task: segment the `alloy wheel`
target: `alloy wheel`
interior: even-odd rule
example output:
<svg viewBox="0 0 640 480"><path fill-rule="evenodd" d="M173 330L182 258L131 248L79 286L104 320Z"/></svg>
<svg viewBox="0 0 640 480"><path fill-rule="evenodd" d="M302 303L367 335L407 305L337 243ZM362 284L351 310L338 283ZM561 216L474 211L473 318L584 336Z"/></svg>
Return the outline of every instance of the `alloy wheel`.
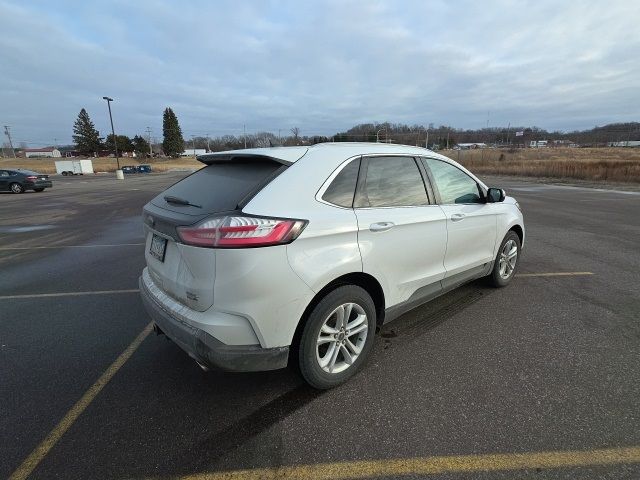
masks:
<svg viewBox="0 0 640 480"><path fill-rule="evenodd" d="M518 248L515 240L511 239L505 243L500 253L499 264L499 273L501 277L506 280L512 275L515 269L517 261L518 253Z"/></svg>
<svg viewBox="0 0 640 480"><path fill-rule="evenodd" d="M321 328L316 343L316 358L320 367L326 372L333 374L343 372L355 363L362 351L367 340L368 324L366 312L361 306L355 303L346 303L339 306L328 315Z"/></svg>

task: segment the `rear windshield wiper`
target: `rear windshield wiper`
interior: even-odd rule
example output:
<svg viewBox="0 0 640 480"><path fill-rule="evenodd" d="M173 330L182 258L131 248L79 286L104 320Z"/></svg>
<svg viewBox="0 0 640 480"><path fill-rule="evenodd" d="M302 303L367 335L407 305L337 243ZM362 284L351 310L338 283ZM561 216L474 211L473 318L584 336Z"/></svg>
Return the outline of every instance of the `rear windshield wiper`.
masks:
<svg viewBox="0 0 640 480"><path fill-rule="evenodd" d="M178 197L172 196L164 196L164 200L168 203L176 204L180 205L191 206L199 208L203 208L202 207L201 205L194 204L190 202L189 201Z"/></svg>

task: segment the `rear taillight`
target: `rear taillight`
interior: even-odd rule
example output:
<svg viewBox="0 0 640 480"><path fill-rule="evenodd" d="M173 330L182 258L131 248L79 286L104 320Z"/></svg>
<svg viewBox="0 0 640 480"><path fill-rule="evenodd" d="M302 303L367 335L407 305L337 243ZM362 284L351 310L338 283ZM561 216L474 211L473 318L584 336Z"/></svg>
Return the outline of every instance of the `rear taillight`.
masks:
<svg viewBox="0 0 640 480"><path fill-rule="evenodd" d="M276 245L289 243L299 236L307 223L302 220L266 218L243 216L222 216L207 219L194 226L176 228L182 242L189 245L213 248L236 248L266 246Z"/></svg>
<svg viewBox="0 0 640 480"><path fill-rule="evenodd" d="M36 176L27 176L26 178L27 180L34 181L38 179L38 177Z"/></svg>

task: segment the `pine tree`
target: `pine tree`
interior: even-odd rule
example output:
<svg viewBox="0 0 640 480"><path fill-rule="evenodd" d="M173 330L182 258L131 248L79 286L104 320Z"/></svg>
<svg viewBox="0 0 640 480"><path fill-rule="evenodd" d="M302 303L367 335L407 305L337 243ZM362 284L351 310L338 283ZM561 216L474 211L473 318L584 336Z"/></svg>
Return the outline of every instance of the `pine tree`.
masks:
<svg viewBox="0 0 640 480"><path fill-rule="evenodd" d="M77 150L84 155L92 156L102 148L102 140L99 135L99 134L85 109L82 108L74 124L73 133L74 131L73 140Z"/></svg>
<svg viewBox="0 0 640 480"><path fill-rule="evenodd" d="M167 107L164 112L163 117L163 142L162 146L165 155L175 157L179 156L184 150L184 141L180 127L176 116L172 109Z"/></svg>
<svg viewBox="0 0 640 480"><path fill-rule="evenodd" d="M117 142L116 140L118 151L121 153L134 151L134 145L129 137L125 135L116 135ZM115 154L113 135L109 134L105 140L104 145L105 149L112 151Z"/></svg>
<svg viewBox="0 0 640 480"><path fill-rule="evenodd" d="M145 156L150 154L150 146L147 140L143 137L139 135L135 135L132 141L136 153L140 155L144 155Z"/></svg>

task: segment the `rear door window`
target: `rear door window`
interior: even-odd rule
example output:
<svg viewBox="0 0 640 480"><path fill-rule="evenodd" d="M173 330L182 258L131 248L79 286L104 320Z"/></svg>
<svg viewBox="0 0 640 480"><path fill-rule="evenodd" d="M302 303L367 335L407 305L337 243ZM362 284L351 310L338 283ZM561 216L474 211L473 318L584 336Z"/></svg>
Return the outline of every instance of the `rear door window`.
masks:
<svg viewBox="0 0 640 480"><path fill-rule="evenodd" d="M276 161L263 160L240 159L227 162L214 163L203 168L172 186L152 200L153 204L161 208L191 215L230 211L236 209L239 203L276 175L279 170L287 168ZM182 205L167 202L164 197L174 197L188 202L193 205Z"/></svg>
<svg viewBox="0 0 640 480"><path fill-rule="evenodd" d="M322 197L323 200L334 205L350 208L353 206L353 201L357 182L360 163L360 158L352 161L343 168L333 180Z"/></svg>
<svg viewBox="0 0 640 480"><path fill-rule="evenodd" d="M357 207L391 207L429 205L428 197L420 171L413 157L394 157L375 157L369 158L362 193L359 197Z"/></svg>

